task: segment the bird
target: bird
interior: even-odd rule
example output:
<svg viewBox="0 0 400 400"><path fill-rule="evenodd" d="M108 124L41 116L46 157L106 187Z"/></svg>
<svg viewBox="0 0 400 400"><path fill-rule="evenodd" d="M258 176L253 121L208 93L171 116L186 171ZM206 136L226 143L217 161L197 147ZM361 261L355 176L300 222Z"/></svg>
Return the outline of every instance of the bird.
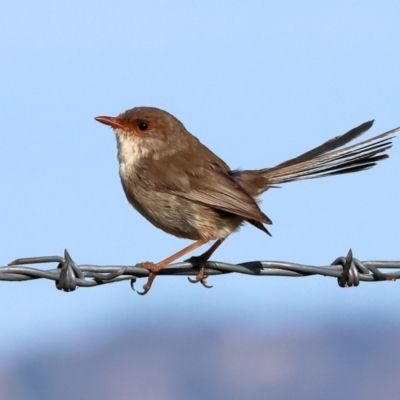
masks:
<svg viewBox="0 0 400 400"><path fill-rule="evenodd" d="M371 168L378 162L389 157L385 152L392 146L393 135L400 127L347 147L340 148L370 129L374 121L368 121L342 135L333 138L307 152L272 167L255 170L233 170L221 159L186 129L182 122L166 111L153 107L134 107L114 117L98 116L95 120L111 127L115 131L121 183L128 201L138 212L156 227L179 238L191 239L195 242L169 257L157 263L145 262L137 264L149 271L148 279L139 295L144 295L149 291L156 276L165 267L181 257L210 241L214 241L211 247L201 255L192 257L188 261L198 266L198 273L194 279L187 278L193 283L200 282L207 288L206 262L228 236L239 229L246 222L270 235L266 225L272 225L272 220L260 209L259 196L268 189L288 182L357 172Z"/></svg>

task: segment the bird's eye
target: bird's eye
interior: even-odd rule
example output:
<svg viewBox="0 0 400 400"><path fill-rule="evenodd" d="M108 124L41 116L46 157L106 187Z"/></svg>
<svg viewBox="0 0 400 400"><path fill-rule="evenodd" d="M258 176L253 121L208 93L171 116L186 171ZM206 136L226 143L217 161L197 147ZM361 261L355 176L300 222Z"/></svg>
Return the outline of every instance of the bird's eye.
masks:
<svg viewBox="0 0 400 400"><path fill-rule="evenodd" d="M142 131L146 131L148 128L148 124L147 124L143 122L142 122L138 124L138 128Z"/></svg>

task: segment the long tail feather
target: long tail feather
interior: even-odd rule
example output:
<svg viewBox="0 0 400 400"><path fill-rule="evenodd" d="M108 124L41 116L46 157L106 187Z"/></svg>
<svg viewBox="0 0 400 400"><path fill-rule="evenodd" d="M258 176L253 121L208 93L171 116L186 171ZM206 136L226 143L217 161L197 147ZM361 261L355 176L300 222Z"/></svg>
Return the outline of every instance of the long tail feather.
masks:
<svg viewBox="0 0 400 400"><path fill-rule="evenodd" d="M334 138L311 150L295 158L286 161L272 168L263 169L258 171L269 183L265 190L272 185L298 180L309 179L347 173L352 173L371 168L378 162L389 157L387 154L382 154L392 146L393 134L400 130L400 127L394 129L379 135L372 138L342 149L335 150L354 139L368 130L372 125L374 121L369 121L350 131L343 135Z"/></svg>

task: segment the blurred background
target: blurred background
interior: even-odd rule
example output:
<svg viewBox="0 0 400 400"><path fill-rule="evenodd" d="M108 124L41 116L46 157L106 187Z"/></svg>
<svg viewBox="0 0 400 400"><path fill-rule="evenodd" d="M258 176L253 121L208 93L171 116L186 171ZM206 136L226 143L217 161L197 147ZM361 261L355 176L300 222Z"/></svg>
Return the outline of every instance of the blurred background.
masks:
<svg viewBox="0 0 400 400"><path fill-rule="evenodd" d="M0 267L19 257L62 255L65 247L77 263L125 265L147 260L159 261L190 243L159 231L133 210L126 200L119 181L114 133L92 119L99 115L114 115L136 106L155 106L169 111L233 168L258 168L272 166L309 149L368 120L376 119L369 137L400 125L400 81L399 77L400 3L393 1L245 1L162 1L34 2L16 0L0 4L0 108L1 124L0 147L1 194L0 221ZM127 282L66 293L57 291L51 281L0 282L0 398L5 400L90 398L103 399L143 398L148 399L336 398L398 399L399 350L396 345L400 332L400 282L363 283L357 288L341 289L332 278L258 278L236 274L209 278L210 290L188 283L185 277L159 277L144 298L132 291ZM262 208L273 221L271 238L249 225L230 237L213 256L213 260L232 262L277 260L326 266L351 248L359 260L398 260L400 142L396 139L389 158L372 170L358 174L290 184L264 194Z"/></svg>

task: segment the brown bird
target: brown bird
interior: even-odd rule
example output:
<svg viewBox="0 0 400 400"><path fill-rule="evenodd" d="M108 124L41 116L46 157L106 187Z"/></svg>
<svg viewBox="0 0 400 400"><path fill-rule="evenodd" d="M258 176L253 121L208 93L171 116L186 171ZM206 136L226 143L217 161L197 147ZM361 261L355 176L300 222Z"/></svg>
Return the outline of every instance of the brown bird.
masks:
<svg viewBox="0 0 400 400"><path fill-rule="evenodd" d="M343 149L335 150L367 131L372 126L373 121L366 122L343 135L338 136L299 156L272 167L258 170L231 170L228 165L191 134L177 118L165 111L150 107L136 107L115 117L99 116L96 120L112 127L116 135L120 177L127 199L133 207L155 226L178 237L197 241L157 264L147 262L139 264L150 272L148 280L140 294L147 293L159 271L172 262L209 241L216 241L204 254L189 259L199 266L199 272L193 282L200 282L206 287L205 263L228 236L246 222L269 234L264 224L272 224L271 220L262 212L257 202L259 195L275 185L293 181L356 172L371 168L379 161L388 157L384 152L391 147L391 135L400 127Z"/></svg>

